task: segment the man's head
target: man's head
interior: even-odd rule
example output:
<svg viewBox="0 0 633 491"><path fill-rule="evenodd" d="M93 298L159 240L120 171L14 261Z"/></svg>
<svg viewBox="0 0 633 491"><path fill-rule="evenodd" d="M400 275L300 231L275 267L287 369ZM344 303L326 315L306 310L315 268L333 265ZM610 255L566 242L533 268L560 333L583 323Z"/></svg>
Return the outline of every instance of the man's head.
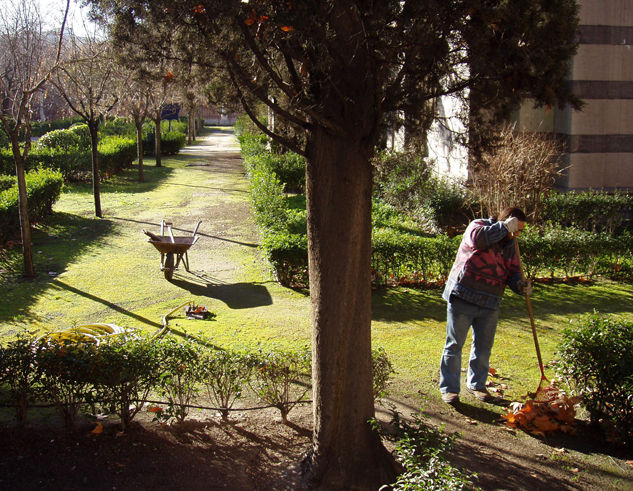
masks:
<svg viewBox="0 0 633 491"><path fill-rule="evenodd" d="M513 217L517 218L519 222L518 227L518 232L514 232L517 236L524 227L526 222L527 222L527 218L524 212L520 208L514 207L508 207L501 211L498 217L498 221L504 221L509 218Z"/></svg>

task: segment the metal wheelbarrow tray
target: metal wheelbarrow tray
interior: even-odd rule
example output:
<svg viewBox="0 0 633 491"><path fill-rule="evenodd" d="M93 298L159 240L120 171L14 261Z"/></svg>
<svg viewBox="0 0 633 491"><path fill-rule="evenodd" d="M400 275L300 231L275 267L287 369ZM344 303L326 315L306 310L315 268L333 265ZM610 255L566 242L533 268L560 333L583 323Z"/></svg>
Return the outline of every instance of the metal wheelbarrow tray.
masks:
<svg viewBox="0 0 633 491"><path fill-rule="evenodd" d="M174 236L172 230L172 223L161 220L161 234L157 235L145 230L142 231L149 237L148 242L152 244L161 254L161 270L168 281L172 279L174 270L177 269L181 262L184 266L186 271L189 272L189 264L187 251L198 240L197 231L201 222L198 221L192 236ZM169 234L164 236L165 228Z"/></svg>

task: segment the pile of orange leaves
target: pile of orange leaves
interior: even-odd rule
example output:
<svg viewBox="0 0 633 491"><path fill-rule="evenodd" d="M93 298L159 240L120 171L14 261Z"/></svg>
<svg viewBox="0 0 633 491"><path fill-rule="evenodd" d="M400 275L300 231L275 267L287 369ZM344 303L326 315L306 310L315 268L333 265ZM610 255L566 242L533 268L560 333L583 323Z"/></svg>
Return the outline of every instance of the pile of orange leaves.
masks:
<svg viewBox="0 0 633 491"><path fill-rule="evenodd" d="M546 386L537 392L533 398L528 399L524 402L515 402L511 404L506 415L501 416L506 420L506 426L510 428L517 428L522 429L534 435L543 436L556 431L573 432L576 411L574 407L579 401L579 397L568 397L565 393L555 386Z"/></svg>

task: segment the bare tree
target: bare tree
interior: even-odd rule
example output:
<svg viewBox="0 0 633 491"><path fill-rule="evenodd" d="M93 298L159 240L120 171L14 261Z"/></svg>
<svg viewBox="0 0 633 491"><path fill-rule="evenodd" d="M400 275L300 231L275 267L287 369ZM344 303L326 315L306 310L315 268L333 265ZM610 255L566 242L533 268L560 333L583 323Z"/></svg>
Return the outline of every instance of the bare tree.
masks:
<svg viewBox="0 0 633 491"><path fill-rule="evenodd" d="M532 221L538 221L542 211L542 202L552 188L562 171L560 158L561 150L558 143L551 136L530 132L517 132L514 125L505 125L498 133L496 146L483 153L480 160L473 165L470 178L472 190L478 198L482 208L480 216L493 215L508 206L518 206L525 210Z"/></svg>
<svg viewBox="0 0 633 491"><path fill-rule="evenodd" d="M126 85L117 72L117 67L113 60L110 44L89 36L85 38L72 37L67 57L55 73L51 80L68 105L87 125L90 131L92 152L92 176L95 213L96 217L102 217L100 194L100 182L98 152L98 130L101 120L111 111L118 101L119 97L118 87Z"/></svg>
<svg viewBox="0 0 633 491"><path fill-rule="evenodd" d="M43 32L42 21L37 6L31 1L10 1L0 11L0 97L1 101L0 118L5 131L10 139L15 165L19 196L19 213L24 262L24 276L32 278L35 274L32 252L30 224L25 176L25 162L30 149L30 114L34 96L49 79L59 63L63 36L70 0L66 1L66 7L58 38L56 54L51 57L51 52L55 52L54 44L50 42L50 36ZM20 144L22 138L25 145Z"/></svg>
<svg viewBox="0 0 633 491"><path fill-rule="evenodd" d="M144 70L138 70L129 74L131 81L127 88L120 96L118 113L132 118L136 131L137 145L138 171L138 178L139 182L144 182L143 155L143 125L150 112L150 106L152 98L153 88L150 81L146 79Z"/></svg>

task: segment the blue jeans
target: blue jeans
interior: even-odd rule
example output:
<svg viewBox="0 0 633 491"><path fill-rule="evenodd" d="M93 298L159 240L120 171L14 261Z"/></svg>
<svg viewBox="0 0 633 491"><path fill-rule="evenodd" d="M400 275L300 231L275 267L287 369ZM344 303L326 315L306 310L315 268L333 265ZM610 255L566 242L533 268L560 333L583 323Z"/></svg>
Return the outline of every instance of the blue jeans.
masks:
<svg viewBox="0 0 633 491"><path fill-rule="evenodd" d="M462 349L465 342L469 328L472 326L473 331L471 352L467 377L467 387L473 390L485 389L489 368L489 362L498 320L498 310L485 308L465 301L457 297L451 296L447 306L447 317L446 340L441 361L440 372L440 392L445 393L460 393L460 385Z"/></svg>

